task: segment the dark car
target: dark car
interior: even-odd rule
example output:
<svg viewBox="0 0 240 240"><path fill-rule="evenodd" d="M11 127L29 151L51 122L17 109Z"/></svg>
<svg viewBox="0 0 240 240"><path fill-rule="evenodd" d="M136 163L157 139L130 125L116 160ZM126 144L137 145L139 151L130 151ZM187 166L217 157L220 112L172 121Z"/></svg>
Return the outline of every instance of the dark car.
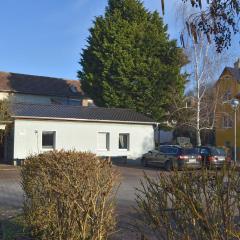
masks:
<svg viewBox="0 0 240 240"><path fill-rule="evenodd" d="M202 147L197 147L198 151L198 152L201 156L202 160L202 165L208 168L213 167L221 167L226 164L229 165L231 164L231 159L227 154L224 149L219 147L205 146L200 146Z"/></svg>
<svg viewBox="0 0 240 240"><path fill-rule="evenodd" d="M142 159L142 163L144 166L153 165L164 167L168 171L173 169L174 168L181 170L182 169L186 167L187 168L201 168L201 156L196 152L198 151L194 148L183 148L179 146L175 145L163 145L143 155Z"/></svg>

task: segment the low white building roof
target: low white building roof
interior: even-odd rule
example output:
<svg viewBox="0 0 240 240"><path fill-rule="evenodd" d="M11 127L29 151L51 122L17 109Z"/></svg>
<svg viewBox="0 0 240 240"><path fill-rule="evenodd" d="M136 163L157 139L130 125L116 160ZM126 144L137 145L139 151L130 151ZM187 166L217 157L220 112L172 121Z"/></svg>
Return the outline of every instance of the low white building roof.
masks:
<svg viewBox="0 0 240 240"><path fill-rule="evenodd" d="M17 103L16 104L12 104L11 109L11 115L13 118L46 119L64 120L77 121L92 121L115 122L127 123L144 124L150 124L152 125L157 123L149 117L130 109L114 108L87 107L77 106L63 105L51 104L47 105L39 104Z"/></svg>

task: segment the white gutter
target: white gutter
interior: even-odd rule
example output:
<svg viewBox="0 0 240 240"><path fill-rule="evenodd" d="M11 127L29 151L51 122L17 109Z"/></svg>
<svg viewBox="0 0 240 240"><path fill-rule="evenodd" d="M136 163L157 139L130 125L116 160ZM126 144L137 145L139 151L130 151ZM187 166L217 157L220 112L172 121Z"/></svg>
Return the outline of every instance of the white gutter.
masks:
<svg viewBox="0 0 240 240"><path fill-rule="evenodd" d="M13 118L20 119L24 119L41 120L46 120L63 121L73 121L90 122L100 122L111 123L132 124L149 125L156 125L159 123L155 122L147 122L129 121L125 121L111 120L107 120L89 119L84 119L68 118L64 118L46 117L41 117L23 116L12 116Z"/></svg>

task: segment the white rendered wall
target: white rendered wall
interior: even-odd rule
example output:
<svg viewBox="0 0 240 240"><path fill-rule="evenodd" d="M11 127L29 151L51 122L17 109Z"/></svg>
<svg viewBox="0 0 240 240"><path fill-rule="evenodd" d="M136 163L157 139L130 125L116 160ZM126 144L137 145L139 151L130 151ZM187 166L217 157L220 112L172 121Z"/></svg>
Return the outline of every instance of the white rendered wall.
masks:
<svg viewBox="0 0 240 240"><path fill-rule="evenodd" d="M100 156L126 156L132 159L137 159L150 150L154 149L154 131L153 126L149 125L125 124L87 122L40 120L20 120L15 119L14 136L14 159L24 159L31 154L37 154L47 150L42 149L42 131L56 131L56 138L55 149L59 150L61 149L68 150L89 151L95 153ZM109 150L98 150L98 145L97 140L98 132L108 132L110 135ZM118 149L119 143L119 133L128 133L130 136L129 150Z"/></svg>
<svg viewBox="0 0 240 240"><path fill-rule="evenodd" d="M7 99L7 98L12 102L20 102L29 103L50 104L51 102L51 98L53 97L45 96L26 94L14 93L0 92L0 100Z"/></svg>
<svg viewBox="0 0 240 240"><path fill-rule="evenodd" d="M42 96L27 94L23 94L15 93L17 94L12 94L9 99L11 100L9 101L15 102L22 103L20 102L28 103L37 104L35 103L40 104L51 104L51 97L47 96Z"/></svg>
<svg viewBox="0 0 240 240"><path fill-rule="evenodd" d="M18 103L24 103L41 104L52 104L51 98L52 99L60 100L69 99L66 97L67 98L61 97L57 97L38 95L26 94L16 93L12 93L0 92L0 100L6 99L8 98L11 102Z"/></svg>

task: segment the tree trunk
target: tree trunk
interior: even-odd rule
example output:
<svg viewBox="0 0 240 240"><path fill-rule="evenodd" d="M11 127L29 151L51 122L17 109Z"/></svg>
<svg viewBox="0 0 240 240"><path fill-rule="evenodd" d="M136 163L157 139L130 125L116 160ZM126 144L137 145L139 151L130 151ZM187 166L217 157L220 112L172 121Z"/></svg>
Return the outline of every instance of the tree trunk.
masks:
<svg viewBox="0 0 240 240"><path fill-rule="evenodd" d="M197 129L196 134L196 144L197 146L201 146L201 138L200 131L201 130Z"/></svg>

